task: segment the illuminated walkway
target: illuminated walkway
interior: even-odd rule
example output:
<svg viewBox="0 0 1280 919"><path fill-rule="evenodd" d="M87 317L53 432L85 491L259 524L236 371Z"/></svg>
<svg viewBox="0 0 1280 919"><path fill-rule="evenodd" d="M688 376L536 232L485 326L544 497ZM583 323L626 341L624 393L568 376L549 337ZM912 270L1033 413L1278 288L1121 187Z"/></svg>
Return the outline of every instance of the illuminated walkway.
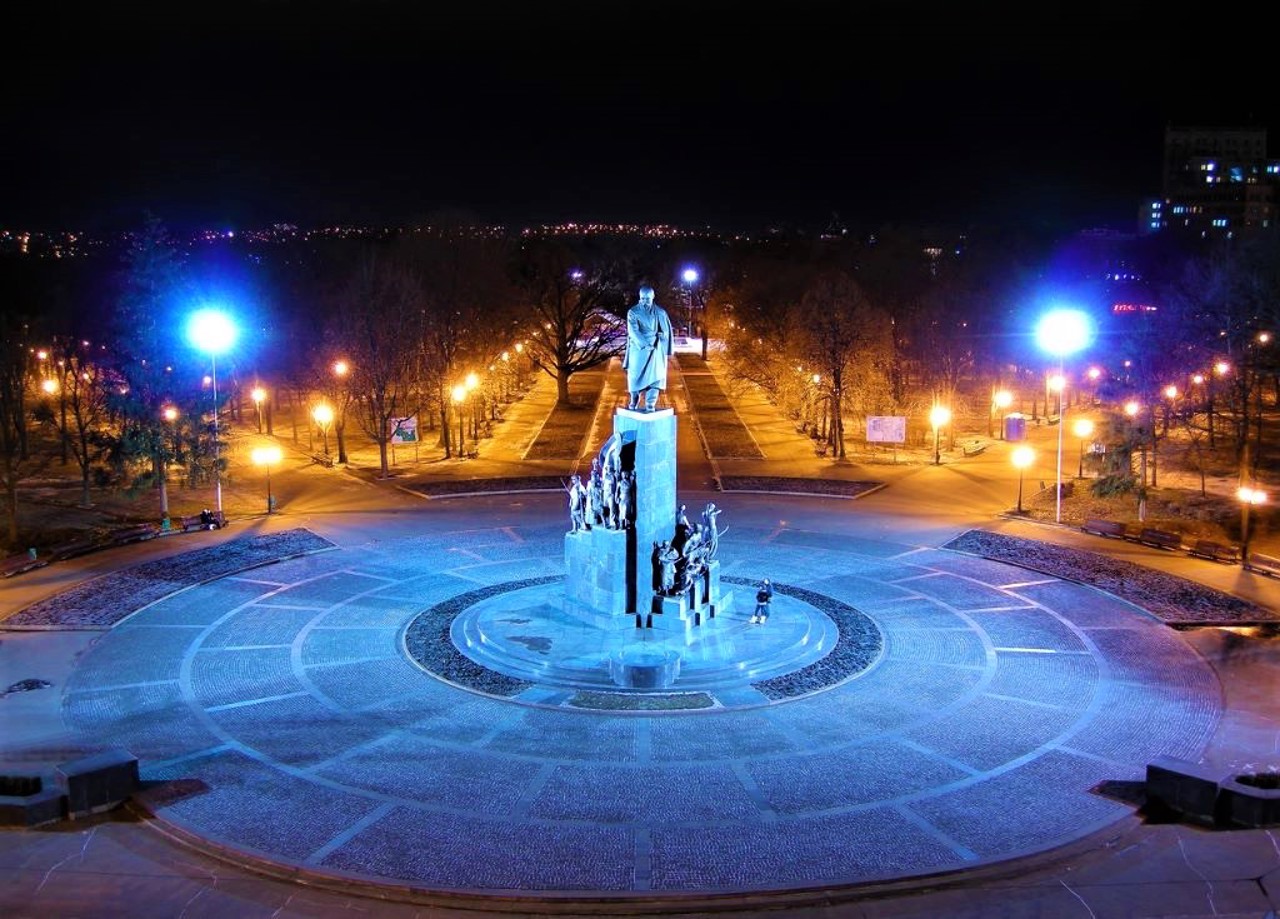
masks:
<svg viewBox="0 0 1280 919"><path fill-rule="evenodd" d="M852 608L871 621L881 641L874 660L822 675L812 657L795 653L791 691L762 694L749 678L697 709L597 710L559 686L457 685L423 671L404 651L404 630L424 611L434 610L444 635L463 595L547 591L561 573L561 501L538 496L514 513L487 512L466 528L450 515L421 514L419 535L393 534L221 579L155 604L103 636L80 661L64 693L64 716L84 745L123 744L141 758L144 780L161 783L152 799L160 820L254 862L325 878L361 879L428 890L583 896L780 890L875 881L972 868L1060 846L1134 813L1117 788L1143 777L1145 764L1160 753L1196 759L1209 743L1221 714L1221 689L1212 669L1181 636L1130 606L1086 587L938 549L860 536L848 518L831 513L823 530L778 524L777 502L739 498L722 549L725 576L746 581L767 575L782 586L773 622L750 626L744 605L706 625L727 656L771 639L796 645L800 620L833 623L831 609ZM530 656L573 653L572 636L519 635Z"/></svg>

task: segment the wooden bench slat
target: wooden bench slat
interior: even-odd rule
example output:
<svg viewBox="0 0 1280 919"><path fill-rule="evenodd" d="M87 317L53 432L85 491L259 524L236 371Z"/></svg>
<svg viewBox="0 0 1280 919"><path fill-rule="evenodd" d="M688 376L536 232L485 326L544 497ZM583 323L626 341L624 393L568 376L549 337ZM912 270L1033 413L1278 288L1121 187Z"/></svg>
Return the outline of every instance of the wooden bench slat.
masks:
<svg viewBox="0 0 1280 919"><path fill-rule="evenodd" d="M1181 549L1181 534L1150 528L1144 528L1139 535L1137 541L1141 544L1160 549Z"/></svg>
<svg viewBox="0 0 1280 919"><path fill-rule="evenodd" d="M1239 551L1237 547L1223 544L1213 540L1200 539L1187 549L1189 555L1205 558L1214 561L1219 561L1235 563L1239 561Z"/></svg>
<svg viewBox="0 0 1280 919"><path fill-rule="evenodd" d="M1124 538L1127 534L1127 525L1121 522L1095 518L1086 520L1081 529L1085 532L1097 535Z"/></svg>

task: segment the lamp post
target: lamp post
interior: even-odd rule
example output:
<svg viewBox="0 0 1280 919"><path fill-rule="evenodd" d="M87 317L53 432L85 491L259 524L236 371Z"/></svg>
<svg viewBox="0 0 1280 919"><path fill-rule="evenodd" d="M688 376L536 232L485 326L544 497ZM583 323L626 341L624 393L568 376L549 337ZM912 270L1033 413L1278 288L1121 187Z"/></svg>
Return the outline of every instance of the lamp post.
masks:
<svg viewBox="0 0 1280 919"><path fill-rule="evenodd" d="M474 372L468 372L464 380L464 384L465 398L468 399L471 418L471 431L473 442L478 442L479 438L479 428L475 410L475 402L473 394L479 385L479 376Z"/></svg>
<svg viewBox="0 0 1280 919"><path fill-rule="evenodd" d="M933 429L934 451L934 465L940 465L939 432L941 427L945 426L951 419L951 411L947 407L935 404L931 409L929 415L930 423Z"/></svg>
<svg viewBox="0 0 1280 919"><path fill-rule="evenodd" d="M1241 557L1242 563L1247 569L1250 537L1250 506L1266 503L1267 494L1259 489L1243 486L1237 490L1237 496L1241 503L1242 511L1242 538Z"/></svg>
<svg viewBox="0 0 1280 919"><path fill-rule="evenodd" d="M193 313L187 327L188 340L198 349L209 355L211 362L211 377L213 401L213 439L215 486L215 507L219 514L223 511L218 432L219 411L217 390L216 355L227 352L234 345L238 331L228 315L218 309L206 308Z"/></svg>
<svg viewBox="0 0 1280 919"><path fill-rule="evenodd" d="M1007 390L999 390L993 394L993 406L1000 410L1000 426L999 439L1003 440L1005 436L1004 430L1006 411L1013 401L1013 394ZM990 436L990 427L989 432L988 436Z"/></svg>
<svg viewBox="0 0 1280 919"><path fill-rule="evenodd" d="M1055 522L1061 523L1062 471L1063 429L1065 422L1065 403L1061 394L1066 385L1063 373L1063 362L1065 357L1086 347L1092 338L1092 327L1088 316L1082 311L1070 309L1055 309L1044 315L1036 327L1036 338L1041 349L1058 358L1058 377L1062 382L1059 393L1057 462L1056 469Z"/></svg>
<svg viewBox="0 0 1280 919"><path fill-rule="evenodd" d="M262 406L266 396L265 390L260 386L255 386L251 392L251 398L255 404L257 416L257 425L258 433L262 434Z"/></svg>
<svg viewBox="0 0 1280 919"><path fill-rule="evenodd" d="M464 453L465 429L465 418L463 407L467 394L466 387L461 384L453 386L451 393L452 399L455 404L458 415L459 430L458 453L460 459Z"/></svg>
<svg viewBox="0 0 1280 919"><path fill-rule="evenodd" d="M278 446L255 447L251 453L252 462L256 465L265 466L267 491L267 513L270 514L274 512L275 503L272 493L270 471L271 465L279 463L283 454Z"/></svg>
<svg viewBox="0 0 1280 919"><path fill-rule="evenodd" d="M314 419L321 429L323 440L323 451L325 456L329 457L329 451L327 437L329 427L335 417L332 408L324 402L314 407L312 415Z"/></svg>
<svg viewBox="0 0 1280 919"><path fill-rule="evenodd" d="M1023 512L1022 502L1024 470L1035 460L1035 453L1031 447L1023 445L1016 448L1013 452L1011 458L1014 465L1019 471L1017 507L1016 511L1020 516Z"/></svg>
<svg viewBox="0 0 1280 919"><path fill-rule="evenodd" d="M1073 434L1078 438L1080 443L1079 464L1077 478L1083 478L1083 448L1085 439L1092 435L1094 428L1094 423L1088 419L1079 419L1074 422L1073 429Z"/></svg>
<svg viewBox="0 0 1280 919"><path fill-rule="evenodd" d="M336 380L335 395L338 405L338 410L335 422L335 429L338 455L337 461L342 464L348 464L345 434L345 412L351 400L350 391L348 387L348 379L351 369L349 362L343 359L337 359L331 367Z"/></svg>
<svg viewBox="0 0 1280 919"><path fill-rule="evenodd" d="M156 464L159 490L160 510L162 521L167 521L170 516L169 502L167 490L167 471L166 446L162 440L159 449L159 453ZM171 426L179 419L179 411L175 406L167 405L161 409L161 418Z"/></svg>
<svg viewBox="0 0 1280 919"><path fill-rule="evenodd" d="M682 271L681 275L686 296L685 319L685 334L691 336L692 332L693 318L695 306L695 286L699 279L699 273L696 268L688 267Z"/></svg>

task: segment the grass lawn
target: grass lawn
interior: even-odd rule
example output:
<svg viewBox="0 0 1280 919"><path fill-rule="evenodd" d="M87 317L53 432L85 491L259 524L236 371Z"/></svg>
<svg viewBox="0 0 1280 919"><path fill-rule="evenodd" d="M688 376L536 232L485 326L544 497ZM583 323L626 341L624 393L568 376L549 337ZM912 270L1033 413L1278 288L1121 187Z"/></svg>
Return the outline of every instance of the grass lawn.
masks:
<svg viewBox="0 0 1280 919"><path fill-rule="evenodd" d="M706 362L696 355L681 353L676 355L696 421L705 439L708 451L717 458L734 459L760 459L763 455L714 375L706 367Z"/></svg>

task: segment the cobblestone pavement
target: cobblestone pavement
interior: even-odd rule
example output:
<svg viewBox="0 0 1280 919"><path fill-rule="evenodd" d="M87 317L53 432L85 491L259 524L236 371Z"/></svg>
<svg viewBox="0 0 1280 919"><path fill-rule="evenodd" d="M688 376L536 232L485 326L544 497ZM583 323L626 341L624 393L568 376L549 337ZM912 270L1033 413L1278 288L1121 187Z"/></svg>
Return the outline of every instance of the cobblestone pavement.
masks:
<svg viewBox="0 0 1280 919"><path fill-rule="evenodd" d="M1056 847L1132 815L1133 803L1105 790L1141 779L1146 762L1160 754L1198 759L1222 714L1215 673L1181 636L1129 604L1079 585L972 556L854 535L765 525L744 512L722 546L726 575L773 579L859 609L880 629L884 651L865 673L799 698L699 711L639 712L571 710L539 704L536 694L498 699L424 674L404 653L402 633L419 612L470 590L561 573L561 525L507 525L387 540L293 559L198 586L149 606L99 639L77 665L63 698L63 715L82 745L124 744L141 758L144 780L162 783L151 801L160 820L242 857L324 879L365 879L440 891L649 895L775 890L873 881L968 869ZM732 640L746 640L751 629L742 610L708 624Z"/></svg>

